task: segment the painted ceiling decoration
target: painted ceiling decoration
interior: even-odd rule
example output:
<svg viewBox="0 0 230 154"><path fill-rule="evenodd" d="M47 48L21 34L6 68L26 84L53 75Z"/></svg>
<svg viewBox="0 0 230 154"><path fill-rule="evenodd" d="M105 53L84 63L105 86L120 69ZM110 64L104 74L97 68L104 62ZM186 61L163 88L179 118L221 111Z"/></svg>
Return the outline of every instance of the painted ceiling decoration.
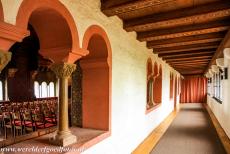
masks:
<svg viewBox="0 0 230 154"><path fill-rule="evenodd" d="M215 59L219 58L223 56L223 49L226 48L229 41L230 32L228 32L230 25L230 0L101 0L101 11L108 16L112 16L116 15L123 20L124 28L127 32L137 32L137 40L147 42L147 46L149 49L153 49L153 53L155 53L183 75L203 75L209 69L211 65L215 63Z"/></svg>

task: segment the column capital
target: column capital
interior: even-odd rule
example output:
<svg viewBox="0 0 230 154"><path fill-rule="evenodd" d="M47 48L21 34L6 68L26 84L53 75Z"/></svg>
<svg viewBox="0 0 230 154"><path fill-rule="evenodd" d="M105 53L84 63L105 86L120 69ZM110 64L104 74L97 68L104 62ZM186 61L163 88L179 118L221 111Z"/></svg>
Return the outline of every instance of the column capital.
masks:
<svg viewBox="0 0 230 154"><path fill-rule="evenodd" d="M9 62L11 59L11 57L12 53L10 52L0 50L0 73L2 71Z"/></svg>
<svg viewBox="0 0 230 154"><path fill-rule="evenodd" d="M51 70L55 73L58 78L65 78L71 76L71 75L76 68L76 65L75 64L67 63L61 62L63 63L55 63L51 65Z"/></svg>

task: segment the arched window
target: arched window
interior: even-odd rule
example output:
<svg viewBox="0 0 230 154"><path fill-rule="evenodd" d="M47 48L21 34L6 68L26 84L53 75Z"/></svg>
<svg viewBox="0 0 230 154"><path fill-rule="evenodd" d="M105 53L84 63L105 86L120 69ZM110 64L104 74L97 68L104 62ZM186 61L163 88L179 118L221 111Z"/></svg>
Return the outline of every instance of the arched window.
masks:
<svg viewBox="0 0 230 154"><path fill-rule="evenodd" d="M0 83L0 100L3 100L3 85L1 80Z"/></svg>
<svg viewBox="0 0 230 154"><path fill-rule="evenodd" d="M40 96L40 87L38 82L36 80L34 83L34 91L36 98L39 98Z"/></svg>
<svg viewBox="0 0 230 154"><path fill-rule="evenodd" d="M156 105L161 103L162 101L162 68L160 64L159 69L159 73L156 73L154 83L154 92L153 97L154 95L154 101Z"/></svg>
<svg viewBox="0 0 230 154"><path fill-rule="evenodd" d="M147 101L146 108L148 109L152 107L153 105L153 75L152 62L150 58L147 60Z"/></svg>
<svg viewBox="0 0 230 154"><path fill-rule="evenodd" d="M49 97L54 97L55 95L55 89L53 81L52 83L51 81L48 87L49 95Z"/></svg>
<svg viewBox="0 0 230 154"><path fill-rule="evenodd" d="M42 82L41 87L41 97L44 97L42 98L47 97L48 93L47 84L46 82Z"/></svg>
<svg viewBox="0 0 230 154"><path fill-rule="evenodd" d="M174 98L173 97L173 93L174 85L173 87L174 78L172 73L170 73L170 99Z"/></svg>

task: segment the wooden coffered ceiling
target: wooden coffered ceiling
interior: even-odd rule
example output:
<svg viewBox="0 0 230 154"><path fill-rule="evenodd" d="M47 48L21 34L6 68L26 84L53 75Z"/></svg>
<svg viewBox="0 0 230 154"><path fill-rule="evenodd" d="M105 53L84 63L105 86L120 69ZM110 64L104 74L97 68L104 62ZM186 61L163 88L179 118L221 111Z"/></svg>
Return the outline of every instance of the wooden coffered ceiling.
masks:
<svg viewBox="0 0 230 154"><path fill-rule="evenodd" d="M137 39L140 41L147 41L147 47L151 49L160 57L177 70L183 75L191 75L204 74L205 70L214 62L215 58L222 56L221 49L224 39L226 43L227 32L228 32L230 25L230 0L101 0L101 8L104 14L108 16L112 16L116 15L122 19L124 23L124 29L129 32L133 31L137 32Z"/></svg>

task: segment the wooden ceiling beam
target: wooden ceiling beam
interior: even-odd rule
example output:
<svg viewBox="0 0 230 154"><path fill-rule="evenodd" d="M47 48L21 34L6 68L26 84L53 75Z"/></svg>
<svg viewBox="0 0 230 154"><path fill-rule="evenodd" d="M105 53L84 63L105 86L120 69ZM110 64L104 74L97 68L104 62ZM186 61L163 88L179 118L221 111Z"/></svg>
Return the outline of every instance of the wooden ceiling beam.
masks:
<svg viewBox="0 0 230 154"><path fill-rule="evenodd" d="M200 70L200 71L204 72L204 69L206 68L192 68L194 69L184 68L185 69L181 68L173 68L180 72L187 71L196 71Z"/></svg>
<svg viewBox="0 0 230 154"><path fill-rule="evenodd" d="M208 59L209 60L205 59L200 59L202 60L197 60L183 61L177 61L167 62L171 65L172 64L188 64L189 63L194 64L207 63L207 65L210 60Z"/></svg>
<svg viewBox="0 0 230 154"><path fill-rule="evenodd" d="M205 63L191 63L185 64L187 63L181 63L171 64L169 65L176 66L186 67L189 66L207 66L208 63L207 62Z"/></svg>
<svg viewBox="0 0 230 154"><path fill-rule="evenodd" d="M212 38L208 39L198 40L183 42L179 42L170 44L154 45L150 44L152 43L147 43L147 47L150 48L158 48L171 47L178 46L189 45L201 43L208 43L213 42L222 41L223 38Z"/></svg>
<svg viewBox="0 0 230 154"><path fill-rule="evenodd" d="M207 65L183 65L185 66L181 65L170 65L173 66L175 68L207 68L205 66Z"/></svg>
<svg viewBox="0 0 230 154"><path fill-rule="evenodd" d="M195 35L206 34L216 32L227 31L230 26L230 20L219 20L221 21L216 21L199 24L195 24L183 26L179 26L176 28L168 28L159 30L155 30L142 32L138 32L137 35L137 39L140 41L147 41L160 40L174 38L182 37L187 36L191 36Z"/></svg>
<svg viewBox="0 0 230 154"><path fill-rule="evenodd" d="M171 47L159 48L154 48L153 51L155 53L161 54L163 53L167 53L180 52L196 50L213 48L217 48L219 46L220 42L220 41L216 42L206 43L201 43L189 45L184 45Z"/></svg>
<svg viewBox="0 0 230 154"><path fill-rule="evenodd" d="M187 25L191 24L198 23L215 20L229 16L230 16L230 2L228 1L217 1L219 2L208 3L210 4L205 4L194 7L185 8L171 11L168 12L155 14L142 17L140 17L129 20L124 21L124 28L128 31L144 31L162 28L170 27L174 27L183 25Z"/></svg>
<svg viewBox="0 0 230 154"><path fill-rule="evenodd" d="M179 72L183 75L199 75L203 74L204 71L202 70L198 70L194 71L181 71Z"/></svg>
<svg viewBox="0 0 230 154"><path fill-rule="evenodd" d="M200 55L205 54L212 54L216 51L208 51L204 52L190 52L184 53L180 54L182 53L172 54L160 54L157 56L164 58L172 58L170 57L176 58L174 57L188 56Z"/></svg>
<svg viewBox="0 0 230 154"><path fill-rule="evenodd" d="M208 56L208 57L212 57L214 55L211 53L206 53L208 54L193 55L188 56L186 55L174 57L164 57L161 59L165 60L176 59L191 58L196 58Z"/></svg>
<svg viewBox="0 0 230 154"><path fill-rule="evenodd" d="M159 53L158 56L160 57L170 55L184 54L191 53L195 53L208 52L212 52L216 51L216 48L211 48L207 49L203 49L195 50L185 51L187 50L178 52L166 53Z"/></svg>
<svg viewBox="0 0 230 154"><path fill-rule="evenodd" d="M168 63L169 62L181 61L180 62L184 61L193 60L211 60L212 58L212 56L203 56L201 57L197 57L193 58L195 57L189 58L191 57L184 58L180 58L176 59L178 58L173 59L169 59L165 61Z"/></svg>
<svg viewBox="0 0 230 154"><path fill-rule="evenodd" d="M119 6L119 2L114 2L118 0L115 0L112 1L110 0L104 4L102 2L102 12L108 16L118 15L126 12L137 11L135 10L143 9L149 7L159 6L159 5L175 1L176 0L122 0L122 4L121 2ZM112 2L109 2L110 1ZM111 7L108 7L109 6Z"/></svg>
<svg viewBox="0 0 230 154"><path fill-rule="evenodd" d="M228 32L226 31L222 31L224 32L218 32L206 34L203 34L191 36L180 37L171 39L157 40L148 42L146 43L150 46L156 46L160 45L171 44L183 42L187 42L201 40L211 39L215 38L219 38L223 39L224 38L226 33Z"/></svg>
<svg viewBox="0 0 230 154"><path fill-rule="evenodd" d="M108 9L112 7L114 8L118 6L126 4L130 2L133 2L133 0L101 0L101 9L104 10Z"/></svg>

